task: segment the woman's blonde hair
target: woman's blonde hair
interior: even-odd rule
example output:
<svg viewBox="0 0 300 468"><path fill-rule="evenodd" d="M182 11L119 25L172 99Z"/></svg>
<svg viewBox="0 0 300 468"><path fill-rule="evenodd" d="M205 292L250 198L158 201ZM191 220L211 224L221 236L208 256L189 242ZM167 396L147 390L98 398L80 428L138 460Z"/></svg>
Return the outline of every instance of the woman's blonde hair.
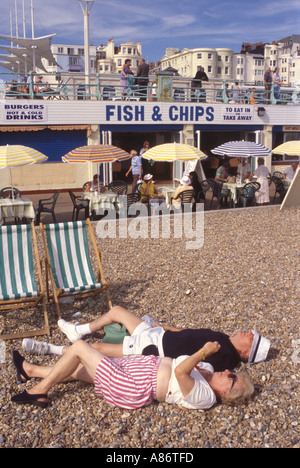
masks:
<svg viewBox="0 0 300 468"><path fill-rule="evenodd" d="M242 384L232 388L231 392L227 395L220 398L222 403L232 406L237 406L243 404L248 404L254 397L255 391L253 383L248 373L244 371L238 374L239 380Z"/></svg>

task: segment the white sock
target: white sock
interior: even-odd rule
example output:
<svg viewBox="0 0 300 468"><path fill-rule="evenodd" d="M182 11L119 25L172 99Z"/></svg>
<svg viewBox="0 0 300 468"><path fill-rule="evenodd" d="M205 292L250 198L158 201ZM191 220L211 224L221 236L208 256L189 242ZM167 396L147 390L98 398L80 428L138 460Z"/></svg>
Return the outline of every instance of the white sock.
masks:
<svg viewBox="0 0 300 468"><path fill-rule="evenodd" d="M62 353L64 346L59 346L49 343L48 348L48 352L49 354L53 354L57 355L62 356L63 353Z"/></svg>
<svg viewBox="0 0 300 468"><path fill-rule="evenodd" d="M79 324L75 327L78 334L83 335L81 336L87 335L92 333L90 327L89 323L85 324Z"/></svg>

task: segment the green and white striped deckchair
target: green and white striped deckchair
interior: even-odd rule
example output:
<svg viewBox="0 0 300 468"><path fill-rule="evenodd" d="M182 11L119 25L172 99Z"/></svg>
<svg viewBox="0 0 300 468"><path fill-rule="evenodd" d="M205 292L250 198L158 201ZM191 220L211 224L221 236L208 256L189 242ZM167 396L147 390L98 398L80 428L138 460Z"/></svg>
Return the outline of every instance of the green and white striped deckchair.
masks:
<svg viewBox="0 0 300 468"><path fill-rule="evenodd" d="M49 334L48 318L46 307L46 299L43 287L41 268L38 252L34 225L22 225L0 226L0 310L15 309L35 306L42 302L45 322L45 328L38 330L26 331L21 333L7 334L1 335L1 338L8 339L39 335L44 334ZM38 279L38 286L35 278L35 274Z"/></svg>
<svg viewBox="0 0 300 468"><path fill-rule="evenodd" d="M100 259L100 254L97 247L90 221L85 221L67 222L63 223L40 225L43 231L46 254L47 287L48 299L54 301L56 305L58 316L60 319L60 314L58 298L61 296L74 295L77 297L82 297L96 294L105 289L110 308L111 304L108 288L110 284L105 280ZM98 266L97 278L94 273L91 262L88 243L87 226L90 234L96 257ZM49 278L52 286L53 296L49 295Z"/></svg>

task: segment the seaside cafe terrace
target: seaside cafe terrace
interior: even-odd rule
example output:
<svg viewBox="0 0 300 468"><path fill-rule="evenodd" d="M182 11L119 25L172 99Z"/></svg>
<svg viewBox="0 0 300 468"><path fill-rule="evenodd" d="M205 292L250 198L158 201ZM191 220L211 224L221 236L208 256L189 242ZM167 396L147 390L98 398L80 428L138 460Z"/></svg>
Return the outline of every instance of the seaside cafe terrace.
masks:
<svg viewBox="0 0 300 468"><path fill-rule="evenodd" d="M150 75L148 85L139 86L137 77L123 90L119 75L107 75L59 74L29 74L25 81L19 76L0 88L0 145L22 145L34 148L49 157L46 163L33 166L24 166L14 169L14 185L22 192L30 192L80 189L87 180L91 180L97 168L91 164L79 165L62 163L62 157L74 148L87 145L112 144L128 152L133 149L140 151L145 141L149 141L151 147L170 142L184 143L198 147L209 157L201 162L199 174L201 178L214 178L217 168L223 161L212 154L211 149L225 142L243 140L259 143L271 149L286 141L300 139L300 88L281 87L280 94L275 96L273 88L268 93L261 84L239 82L239 95L233 94L233 82L214 80L202 84L202 88L191 88L191 79L175 76L172 71ZM171 182L174 174L177 181L181 178L187 163L158 162L151 166L148 161L143 160L144 172L152 172L156 180ZM265 163L271 173L282 171L300 156L273 155L266 158ZM125 175L130 165L130 160L109 164L105 180L126 180ZM5 169L0 172L0 187L9 186L9 171ZM251 169L255 170L257 162L256 158L251 158ZM232 160L233 172L239 163Z"/></svg>

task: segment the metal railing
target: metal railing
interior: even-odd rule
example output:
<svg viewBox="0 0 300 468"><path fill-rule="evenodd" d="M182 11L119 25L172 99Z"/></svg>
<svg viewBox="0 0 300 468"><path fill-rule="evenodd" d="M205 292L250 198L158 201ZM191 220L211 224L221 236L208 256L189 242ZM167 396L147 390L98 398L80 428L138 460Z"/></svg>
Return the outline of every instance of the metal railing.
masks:
<svg viewBox="0 0 300 468"><path fill-rule="evenodd" d="M27 78L18 81L14 80L6 82L5 89L0 90L0 98L5 99L36 99L59 100L93 100L102 101L106 100L115 101L121 100L130 101L158 101L160 96L159 81L155 75L149 76L148 85L144 84L146 78L130 77L127 81L126 85L122 84L120 75L108 75L104 74L90 75L87 84L85 74L58 74L38 74L30 73ZM174 101L204 103L229 103L252 104L279 104L300 105L300 88L293 88L284 86L277 92L272 83L267 91L263 84L258 84L243 82L238 82L230 80L212 80L208 82L197 83L195 79L173 76L171 80L171 89L167 100ZM191 87L192 83L200 86Z"/></svg>

